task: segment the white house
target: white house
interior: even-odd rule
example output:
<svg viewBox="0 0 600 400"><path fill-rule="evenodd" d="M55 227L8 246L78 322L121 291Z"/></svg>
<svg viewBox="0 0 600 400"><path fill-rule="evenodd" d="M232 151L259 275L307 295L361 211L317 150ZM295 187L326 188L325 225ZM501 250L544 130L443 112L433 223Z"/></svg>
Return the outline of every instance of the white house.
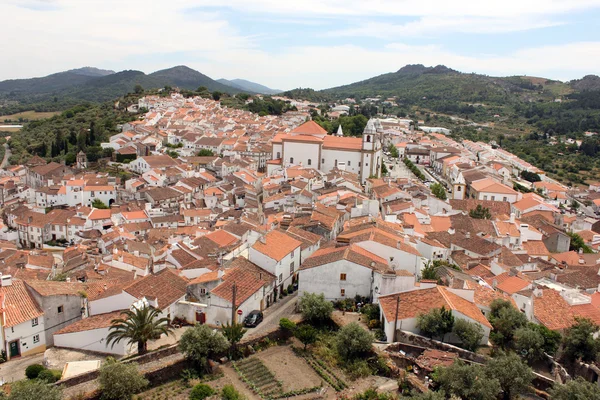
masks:
<svg viewBox="0 0 600 400"><path fill-rule="evenodd" d="M10 275L5 275L0 277L0 300L2 317L0 321L1 326L0 333L3 348L9 360L15 357L32 355L33 354L42 353L46 350L45 329L44 312L28 291L23 281L17 280L13 280Z"/></svg>
<svg viewBox="0 0 600 400"><path fill-rule="evenodd" d="M285 288L289 285L295 282L295 276L300 266L301 248L302 243L284 232L279 230L275 230L268 233L255 242L253 246L249 248L249 261L264 269L276 277L276 283L279 291Z"/></svg>
<svg viewBox="0 0 600 400"><path fill-rule="evenodd" d="M393 342L395 330L419 334L420 332L417 326L417 316L427 313L434 309L443 307L451 312L455 319L461 319L478 324L483 328L484 334L480 344L487 344L492 326L475 303L473 290L455 289L441 286L392 294L379 298L384 331L388 342ZM450 333L443 338L444 342L459 343L459 339Z"/></svg>

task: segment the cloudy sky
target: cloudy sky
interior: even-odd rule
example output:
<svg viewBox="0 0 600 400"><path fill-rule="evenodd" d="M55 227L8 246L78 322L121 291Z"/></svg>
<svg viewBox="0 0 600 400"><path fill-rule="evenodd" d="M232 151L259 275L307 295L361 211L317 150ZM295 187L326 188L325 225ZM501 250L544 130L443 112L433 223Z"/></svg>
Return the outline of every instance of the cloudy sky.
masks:
<svg viewBox="0 0 600 400"><path fill-rule="evenodd" d="M457 70L495 75L530 75L569 80L588 74L600 74L600 0L251 0L0 0L2 51L0 59L0 80L33 77L85 66L117 70L136 69L147 73L177 65L186 65L215 78L245 78L276 88L312 87L318 89L340 85L396 70L407 64L446 65Z"/></svg>

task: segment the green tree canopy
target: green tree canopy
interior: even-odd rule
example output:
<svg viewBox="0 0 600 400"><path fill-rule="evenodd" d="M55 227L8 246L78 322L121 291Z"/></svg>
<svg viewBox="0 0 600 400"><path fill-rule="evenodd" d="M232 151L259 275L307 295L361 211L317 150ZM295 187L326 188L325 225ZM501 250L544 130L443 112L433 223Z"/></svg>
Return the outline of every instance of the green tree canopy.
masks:
<svg viewBox="0 0 600 400"><path fill-rule="evenodd" d="M484 331L481 325L477 323L472 322L462 319L455 319L454 324L452 331L461 341L461 347L462 347L470 351L475 351L478 347L480 343L484 336Z"/></svg>
<svg viewBox="0 0 600 400"><path fill-rule="evenodd" d="M224 336L229 342L231 346L230 349L230 353L232 357L237 356L237 344L240 342L247 330L243 326L242 324L234 322L233 324L226 323L222 328L222 332Z"/></svg>
<svg viewBox="0 0 600 400"><path fill-rule="evenodd" d="M214 154L212 150L206 149L201 149L197 154L197 156L214 156Z"/></svg>
<svg viewBox="0 0 600 400"><path fill-rule="evenodd" d="M573 251L578 251L581 249L584 253L589 254L593 253L593 250L587 245L585 243L582 237L576 233L572 232L567 233L571 239L570 244L570 250Z"/></svg>
<svg viewBox="0 0 600 400"><path fill-rule="evenodd" d="M106 362L100 369L99 382L103 400L116 400L129 399L135 394L143 390L148 385L148 381L141 375L137 368L136 364L127 364L109 358Z"/></svg>
<svg viewBox="0 0 600 400"><path fill-rule="evenodd" d="M433 309L428 313L418 315L417 320L417 327L424 335L430 338L439 338L443 341L444 337L447 333L451 332L454 324L454 317L451 310L447 310L443 307Z"/></svg>
<svg viewBox="0 0 600 400"><path fill-rule="evenodd" d="M493 358L486 364L485 369L486 373L490 379L498 379L503 393L503 398L506 400L512 399L516 395L528 391L533 380L534 375L531 369L514 353L509 354Z"/></svg>
<svg viewBox="0 0 600 400"><path fill-rule="evenodd" d="M513 341L513 336L516 330L528 324L526 316L518 310L508 301L500 299L495 299L490 306L491 310L489 320L493 327L490 337L493 343L504 348L511 346Z"/></svg>
<svg viewBox="0 0 600 400"><path fill-rule="evenodd" d="M591 319L576 317L576 323L569 328L565 330L562 343L563 349L563 359L571 362L580 359L586 362L592 361L597 358L600 348L600 340L592 336L600 329Z"/></svg>
<svg viewBox="0 0 600 400"><path fill-rule="evenodd" d="M432 379L439 385L441 390L448 396L456 396L461 399L478 400L497 400L497 397L502 391L499 380L488 376L482 366L465 364L461 361L457 361L449 367L445 367L436 368Z"/></svg>
<svg viewBox="0 0 600 400"><path fill-rule="evenodd" d="M109 208L103 201L99 199L95 199L92 203L92 207L99 209L107 209Z"/></svg>
<svg viewBox="0 0 600 400"><path fill-rule="evenodd" d="M553 388L550 388L551 400L595 400L600 399L600 387L595 383L589 382L581 377L578 377L574 380L572 380L565 384L555 384Z"/></svg>
<svg viewBox="0 0 600 400"><path fill-rule="evenodd" d="M430 186L430 189L433 195L437 198L441 200L446 200L447 198L446 192L443 186L439 183L435 183Z"/></svg>
<svg viewBox="0 0 600 400"><path fill-rule="evenodd" d="M333 309L333 304L329 301L326 300L323 294L317 294L305 292L300 300L299 305L302 314L305 320L315 323L322 323L330 320Z"/></svg>
<svg viewBox="0 0 600 400"><path fill-rule="evenodd" d="M339 330L336 337L336 348L341 357L346 360L351 360L367 353L372 349L373 336L356 322L351 323L346 325Z"/></svg>
<svg viewBox="0 0 600 400"><path fill-rule="evenodd" d="M61 389L53 385L50 385L43 381L39 380L21 380L11 384L11 393L8 397L9 400L62 400L63 397Z"/></svg>
<svg viewBox="0 0 600 400"><path fill-rule="evenodd" d="M476 206L476 208L469 211L469 215L471 218L478 219L491 219L492 216L490 212L489 208L484 207L479 204L479 205Z"/></svg>
<svg viewBox="0 0 600 400"><path fill-rule="evenodd" d="M317 339L317 330L310 325L306 324L300 326L294 331L294 335L298 340L304 344L305 351L307 346L308 345L315 343Z"/></svg>
<svg viewBox="0 0 600 400"><path fill-rule="evenodd" d="M184 332L180 339L179 346L180 351L184 353L187 358L201 367L206 368L208 360L223 352L228 349L229 345L226 338L219 332L214 332L211 328L206 325L200 325L198 324Z"/></svg>
<svg viewBox="0 0 600 400"><path fill-rule="evenodd" d="M124 340L129 344L137 343L139 355L147 352L147 342L158 339L163 335L171 335L173 331L169 324L168 318L160 317L160 311L149 306L122 311L123 318L114 319L111 323L110 331L106 339L108 344L114 345Z"/></svg>

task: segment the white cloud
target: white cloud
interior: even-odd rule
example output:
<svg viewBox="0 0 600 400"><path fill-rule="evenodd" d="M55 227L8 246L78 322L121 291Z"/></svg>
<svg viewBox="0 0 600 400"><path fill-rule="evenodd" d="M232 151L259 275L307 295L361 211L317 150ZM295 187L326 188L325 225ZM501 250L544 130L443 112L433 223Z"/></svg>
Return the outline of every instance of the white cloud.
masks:
<svg viewBox="0 0 600 400"><path fill-rule="evenodd" d="M270 33L262 30L259 21L251 37L240 32L235 24L226 18L231 14L215 7L214 0L127 1L117 0L64 0L44 1L0 0L0 13L3 17L2 32L10 32L10 40L5 40L2 47L4 57L0 65L0 79L37 76L86 65L117 69L138 69L148 72L183 63L214 78L243 78L284 89L300 86L322 88L345 84L395 70L408 63L441 64L463 71L501 75L525 73L567 79L600 70L600 59L589 56L600 51L600 42L576 43L527 49L516 49L508 55L464 55L451 52L435 44L414 46L409 43L382 43L384 47L373 49L352 45L291 46L278 51L260 47L261 35ZM448 31L471 33L519 31L523 26L540 27L554 24L566 13L599 6L600 0L507 0L503 1L433 0L311 0L293 1L271 0L221 0L218 5L230 7L252 18L266 18L284 23L321 23L325 19L346 17L358 24L354 31L344 33L350 36L368 30L386 32L386 40L414 35L439 36ZM416 21L405 24L373 24L373 16L418 16ZM302 43L302 37L295 37L294 43ZM213 5L203 12L202 5Z"/></svg>

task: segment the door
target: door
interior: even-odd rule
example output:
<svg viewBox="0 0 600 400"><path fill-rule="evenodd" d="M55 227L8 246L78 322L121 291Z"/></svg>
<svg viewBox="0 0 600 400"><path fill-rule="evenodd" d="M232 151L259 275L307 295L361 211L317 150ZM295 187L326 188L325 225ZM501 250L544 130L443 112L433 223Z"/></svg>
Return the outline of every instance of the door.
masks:
<svg viewBox="0 0 600 400"><path fill-rule="evenodd" d="M10 357L11 358L20 356L20 349L19 342L18 340L9 343Z"/></svg>
<svg viewBox="0 0 600 400"><path fill-rule="evenodd" d="M206 320L206 316L204 312L200 311L196 311L196 322L200 324L204 324Z"/></svg>

